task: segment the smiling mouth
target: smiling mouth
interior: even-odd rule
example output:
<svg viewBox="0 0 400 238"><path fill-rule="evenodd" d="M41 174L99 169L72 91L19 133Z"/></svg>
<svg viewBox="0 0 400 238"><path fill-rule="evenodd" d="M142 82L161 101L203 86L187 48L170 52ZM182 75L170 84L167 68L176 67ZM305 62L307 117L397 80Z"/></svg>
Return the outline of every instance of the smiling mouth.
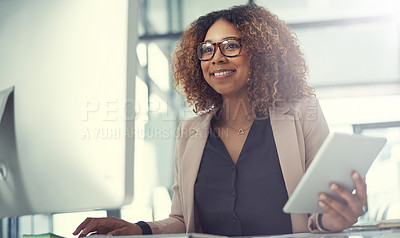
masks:
<svg viewBox="0 0 400 238"><path fill-rule="evenodd" d="M219 77L230 74L234 73L236 70L229 70L225 71L212 73L210 74L217 77Z"/></svg>

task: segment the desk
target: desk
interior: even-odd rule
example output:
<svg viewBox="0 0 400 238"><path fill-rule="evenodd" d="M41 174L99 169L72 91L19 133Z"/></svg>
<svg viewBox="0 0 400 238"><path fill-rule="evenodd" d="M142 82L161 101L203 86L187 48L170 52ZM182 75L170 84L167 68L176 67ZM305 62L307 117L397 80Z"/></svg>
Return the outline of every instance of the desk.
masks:
<svg viewBox="0 0 400 238"><path fill-rule="evenodd" d="M284 235L276 236L266 236L264 237L275 238L329 238L400 238L400 229L386 229L384 230L371 230L346 232L332 233L313 234L307 233L301 233Z"/></svg>
<svg viewBox="0 0 400 238"><path fill-rule="evenodd" d="M379 230L357 231L333 233L313 234L309 233L300 233L284 235L272 236L264 236L244 237L241 238L400 238L400 229L386 229L384 230ZM137 238L141 237L152 238L227 238L224 236L220 236L203 234L193 233L186 234L160 234L156 235L136 236L119 236L119 238ZM97 235L90 237L103 238L109 238L109 236Z"/></svg>

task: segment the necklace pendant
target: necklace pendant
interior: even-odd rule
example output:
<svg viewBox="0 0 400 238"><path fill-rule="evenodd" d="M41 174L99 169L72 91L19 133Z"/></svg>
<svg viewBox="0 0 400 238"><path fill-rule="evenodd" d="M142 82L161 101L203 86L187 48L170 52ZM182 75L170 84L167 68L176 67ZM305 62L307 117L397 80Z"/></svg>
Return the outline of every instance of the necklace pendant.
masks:
<svg viewBox="0 0 400 238"><path fill-rule="evenodd" d="M237 133L239 135L241 135L245 133L244 130L240 128Z"/></svg>

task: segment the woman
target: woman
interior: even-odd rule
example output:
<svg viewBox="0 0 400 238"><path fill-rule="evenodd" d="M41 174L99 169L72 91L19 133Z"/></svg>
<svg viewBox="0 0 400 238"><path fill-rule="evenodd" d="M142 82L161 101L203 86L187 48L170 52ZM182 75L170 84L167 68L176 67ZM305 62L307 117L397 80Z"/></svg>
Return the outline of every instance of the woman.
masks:
<svg viewBox="0 0 400 238"><path fill-rule="evenodd" d="M184 92L188 101L199 115L181 123L178 129L175 156L175 182L173 186L173 199L170 217L162 221L131 223L115 218L87 218L73 233L84 236L94 231L101 234L120 235L196 232L232 236L265 235L304 232L340 231L351 226L363 212L362 206L366 204L366 182L355 171L352 175L356 186L356 194L333 183L330 188L347 202L342 203L323 193L319 194L320 205L326 214L283 214L282 208L311 162L329 131L319 105L306 81L307 68L296 40L283 22L262 7L251 4L211 13L199 18L184 33L174 53L174 68L175 86Z"/></svg>

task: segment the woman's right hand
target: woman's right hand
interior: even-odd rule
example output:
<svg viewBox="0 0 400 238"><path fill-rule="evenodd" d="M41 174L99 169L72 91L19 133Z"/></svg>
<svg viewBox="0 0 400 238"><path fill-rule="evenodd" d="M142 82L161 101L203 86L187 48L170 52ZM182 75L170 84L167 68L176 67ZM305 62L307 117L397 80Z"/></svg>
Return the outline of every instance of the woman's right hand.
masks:
<svg viewBox="0 0 400 238"><path fill-rule="evenodd" d="M140 227L136 224L127 222L127 221L113 217L96 218L92 218L88 217L81 223L73 233L73 235L79 235L79 237L84 237L91 233L98 234L114 236L129 235L142 235L142 231Z"/></svg>

